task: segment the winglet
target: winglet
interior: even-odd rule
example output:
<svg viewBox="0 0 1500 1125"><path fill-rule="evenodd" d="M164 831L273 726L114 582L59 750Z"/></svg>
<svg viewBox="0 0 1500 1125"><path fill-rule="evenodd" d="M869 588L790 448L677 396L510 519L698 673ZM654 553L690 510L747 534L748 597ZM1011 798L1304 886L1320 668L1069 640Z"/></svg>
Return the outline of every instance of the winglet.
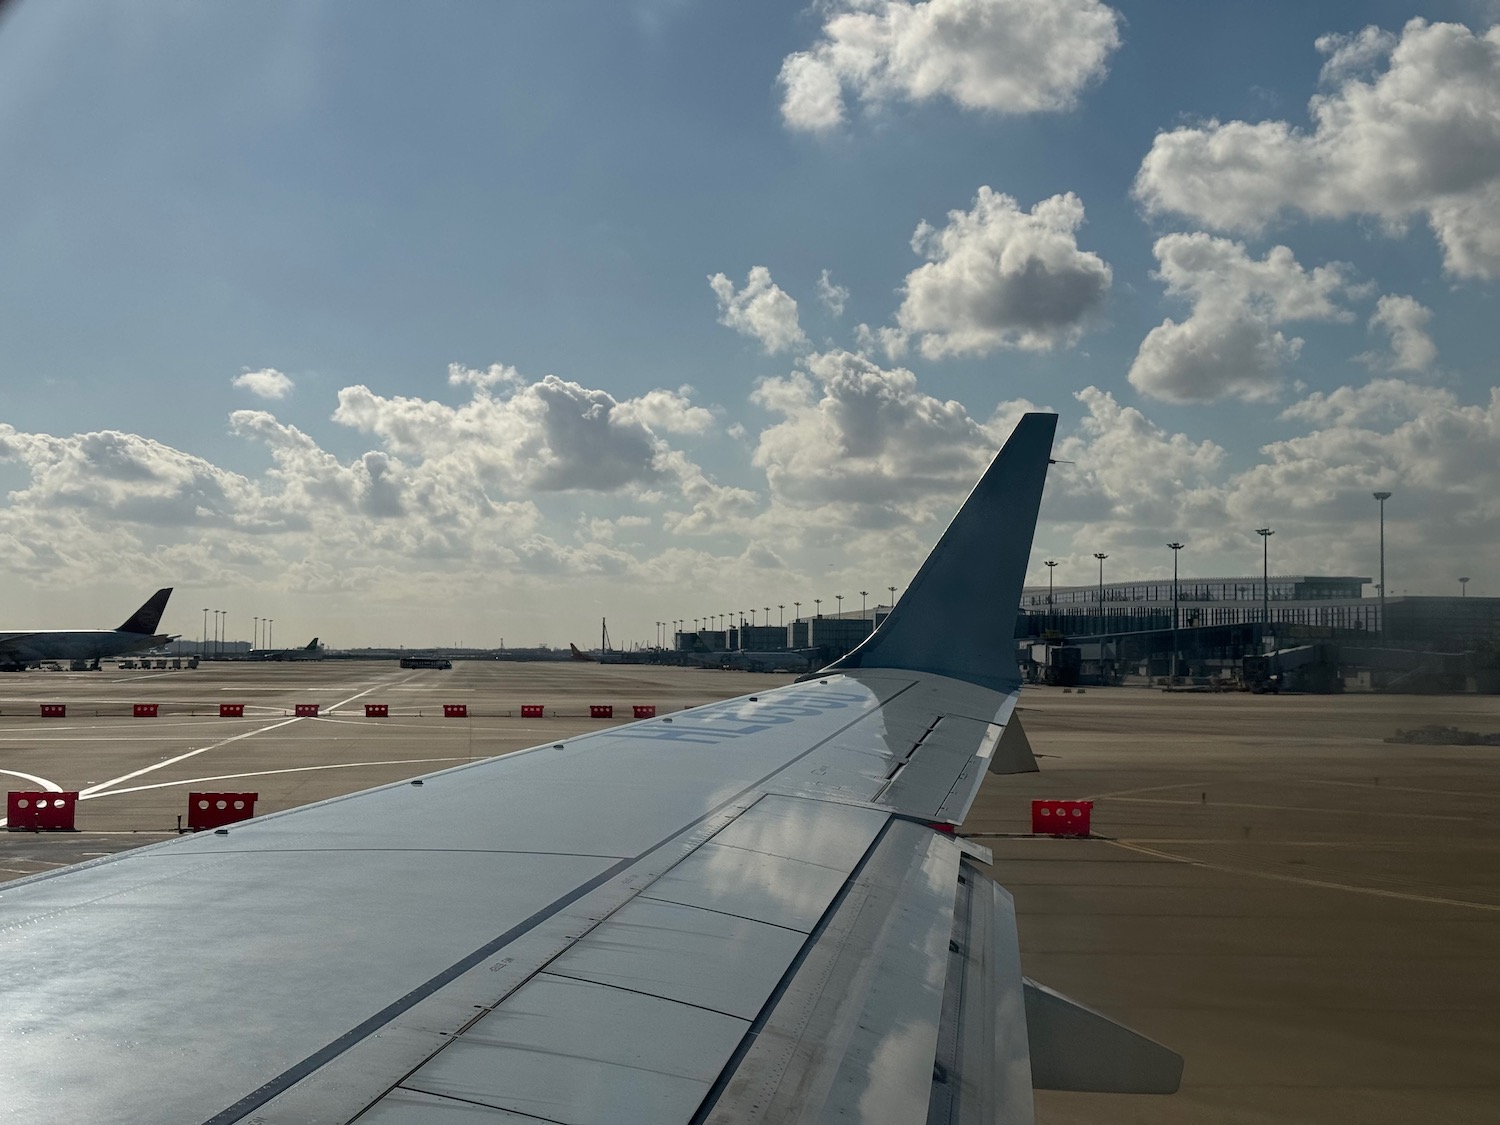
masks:
<svg viewBox="0 0 1500 1125"><path fill-rule="evenodd" d="M173 588L162 588L157 591L122 624L117 628L117 632L147 635L154 635L157 630Z"/></svg>
<svg viewBox="0 0 1500 1125"><path fill-rule="evenodd" d="M864 643L824 670L895 668L931 672L1006 692L1019 688L1020 676L1014 653L1014 629L1057 420L1055 414L1029 413L1024 415L889 615Z"/></svg>

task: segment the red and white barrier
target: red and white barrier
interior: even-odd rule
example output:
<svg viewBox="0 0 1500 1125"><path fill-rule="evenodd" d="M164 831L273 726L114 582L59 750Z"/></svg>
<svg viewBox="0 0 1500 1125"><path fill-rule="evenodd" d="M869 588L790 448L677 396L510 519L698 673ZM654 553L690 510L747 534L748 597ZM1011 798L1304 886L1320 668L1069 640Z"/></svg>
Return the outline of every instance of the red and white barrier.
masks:
<svg viewBox="0 0 1500 1125"><path fill-rule="evenodd" d="M216 828L252 818L258 793L252 792L190 792L188 796L188 828L193 831Z"/></svg>
<svg viewBox="0 0 1500 1125"><path fill-rule="evenodd" d="M1090 836L1091 812L1094 802L1085 800L1033 800L1032 805L1032 833L1062 836Z"/></svg>
<svg viewBox="0 0 1500 1125"><path fill-rule="evenodd" d="M75 810L78 792L11 791L7 796L7 826L12 830L51 831L74 831Z"/></svg>

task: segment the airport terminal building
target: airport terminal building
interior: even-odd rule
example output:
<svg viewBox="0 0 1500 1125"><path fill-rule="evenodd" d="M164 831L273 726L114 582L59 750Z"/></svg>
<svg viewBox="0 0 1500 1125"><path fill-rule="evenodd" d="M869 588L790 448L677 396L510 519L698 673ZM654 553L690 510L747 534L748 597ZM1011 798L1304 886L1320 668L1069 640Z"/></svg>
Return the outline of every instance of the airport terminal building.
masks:
<svg viewBox="0 0 1500 1125"><path fill-rule="evenodd" d="M1105 683L1176 677L1199 682L1236 682L1324 691L1372 689L1500 690L1500 598L1365 595L1373 580L1366 575L1289 575L1135 580L1067 587L1034 586L1023 589L1015 633L1022 667L1031 678L1053 682ZM891 610L885 605L867 609L799 617L784 626L758 626L677 633L674 647L681 654L791 650L815 653L817 661L833 660L860 644Z"/></svg>

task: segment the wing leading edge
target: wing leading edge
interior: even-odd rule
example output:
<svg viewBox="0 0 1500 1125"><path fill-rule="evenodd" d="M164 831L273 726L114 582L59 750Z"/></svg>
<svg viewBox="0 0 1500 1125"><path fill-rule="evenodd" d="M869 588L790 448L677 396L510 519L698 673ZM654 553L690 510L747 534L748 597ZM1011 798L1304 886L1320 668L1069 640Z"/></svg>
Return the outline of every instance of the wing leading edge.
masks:
<svg viewBox="0 0 1500 1125"><path fill-rule="evenodd" d="M961 823L985 774L1035 766L1014 718L1009 595L1003 630L943 652L923 640L920 625L967 550L989 550L998 510L1028 547L1054 420L1028 415L974 492L902 603L906 623L873 637L858 660L781 689L604 731L251 821L220 835L187 837L0 888L0 971L8 1001L0 1017L0 1084L17 1119L401 1123L866 1121L1031 1122L1031 1088L1164 1090L1175 1085L1180 1059L1091 1012L1072 1018L1070 1002L1023 979L1011 898L970 862L977 848L931 826ZM1027 550L984 554L988 596L1019 585ZM171 925L173 957L138 936Z"/></svg>

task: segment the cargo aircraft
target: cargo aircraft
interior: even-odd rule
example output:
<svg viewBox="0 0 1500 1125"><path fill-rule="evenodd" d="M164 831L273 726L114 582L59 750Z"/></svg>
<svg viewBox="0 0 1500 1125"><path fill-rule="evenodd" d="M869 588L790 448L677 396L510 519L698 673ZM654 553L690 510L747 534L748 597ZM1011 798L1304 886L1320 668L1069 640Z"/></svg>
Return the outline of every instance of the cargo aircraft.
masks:
<svg viewBox="0 0 1500 1125"><path fill-rule="evenodd" d="M985 873L986 849L955 834L985 777L1037 769L1016 717L1020 681L1011 638L1057 418L1025 415L889 616L851 654L789 686L579 736L23 879L0 888L0 1081L6 1115L18 1121L472 1123L1033 1122L1033 1088L1168 1093L1179 1085L1180 1057L1022 975L1013 898Z"/></svg>
<svg viewBox="0 0 1500 1125"><path fill-rule="evenodd" d="M66 661L85 662L97 671L100 659L154 648L170 642L175 637L156 633L173 588L163 588L156 592L122 624L114 630L63 630L53 629L6 631L0 632L0 671L23 671L44 661Z"/></svg>

